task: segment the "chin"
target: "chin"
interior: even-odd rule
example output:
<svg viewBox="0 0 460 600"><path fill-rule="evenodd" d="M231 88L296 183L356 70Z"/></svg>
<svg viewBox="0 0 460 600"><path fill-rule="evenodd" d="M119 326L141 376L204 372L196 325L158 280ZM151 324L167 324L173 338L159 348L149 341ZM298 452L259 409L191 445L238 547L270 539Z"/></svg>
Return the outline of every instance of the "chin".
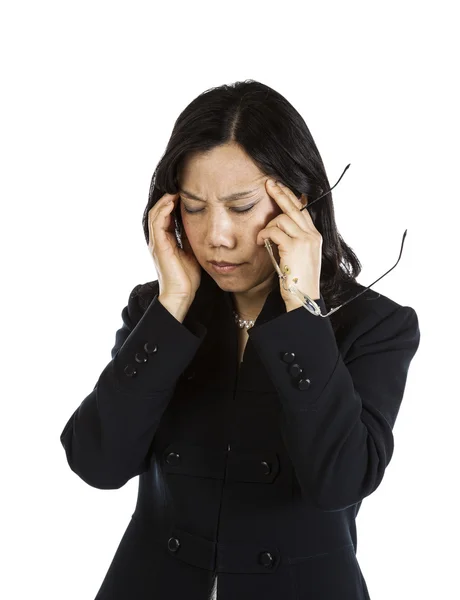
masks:
<svg viewBox="0 0 460 600"><path fill-rule="evenodd" d="M230 276L232 275L219 275L213 272L206 271L210 278L211 277L221 290L228 292L244 292L253 287L253 285L248 286L248 282L247 278L235 277Z"/></svg>
<svg viewBox="0 0 460 600"><path fill-rule="evenodd" d="M217 277L215 275L211 277L222 291L229 292L239 292L246 291L246 285L236 282L232 282L228 281L223 278Z"/></svg>
<svg viewBox="0 0 460 600"><path fill-rule="evenodd" d="M244 293L248 292L257 286L257 282L250 282L246 279L238 281L215 280L217 284L222 291L236 293Z"/></svg>

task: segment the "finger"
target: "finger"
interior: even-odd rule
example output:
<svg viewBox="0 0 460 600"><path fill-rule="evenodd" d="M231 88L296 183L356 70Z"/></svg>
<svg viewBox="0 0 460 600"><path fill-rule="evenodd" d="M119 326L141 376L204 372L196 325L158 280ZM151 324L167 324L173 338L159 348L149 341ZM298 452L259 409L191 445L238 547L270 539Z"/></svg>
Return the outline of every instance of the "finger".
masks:
<svg viewBox="0 0 460 600"><path fill-rule="evenodd" d="M307 210L299 211L302 206L300 201L290 189L282 185L269 185L267 182L267 188L270 194L275 200L283 212L289 215L292 220L304 231L311 231L314 229L314 225L310 215Z"/></svg>
<svg viewBox="0 0 460 600"><path fill-rule="evenodd" d="M305 210L300 211L300 209L304 208L308 203L308 197L303 192L300 197L301 198L297 198L295 194L289 188L279 181L277 184L281 191L283 193L292 201L295 207L299 209L299 213L301 214L303 218L306 218L306 220L309 225L314 226L310 214Z"/></svg>
<svg viewBox="0 0 460 600"><path fill-rule="evenodd" d="M303 204L301 200L294 194L294 192L280 181L279 182L278 180L277 185L288 197L294 204L297 208L302 208ZM303 197L303 194L300 196Z"/></svg>
<svg viewBox="0 0 460 600"><path fill-rule="evenodd" d="M153 219L156 213L158 213L163 207L168 205L171 200L174 202L178 194L166 194L161 198L149 209L148 214L149 219Z"/></svg>
<svg viewBox="0 0 460 600"><path fill-rule="evenodd" d="M266 239L273 241L277 246L279 251L284 252L288 252L293 239L283 231L277 227L270 227L264 229L260 231L257 237L257 245L263 245Z"/></svg>
<svg viewBox="0 0 460 600"><path fill-rule="evenodd" d="M276 217L266 224L264 229L271 227L277 227L279 228L293 238L301 237L308 233L305 229L301 229L291 218L291 217L284 213L282 213Z"/></svg>
<svg viewBox="0 0 460 600"><path fill-rule="evenodd" d="M171 212L175 207L172 195L169 194L156 203L149 212L149 238L154 245L155 241L155 238L159 236L166 236L166 228L165 223L169 217ZM155 236L155 231L158 226L158 232ZM156 211L152 210L156 208Z"/></svg>

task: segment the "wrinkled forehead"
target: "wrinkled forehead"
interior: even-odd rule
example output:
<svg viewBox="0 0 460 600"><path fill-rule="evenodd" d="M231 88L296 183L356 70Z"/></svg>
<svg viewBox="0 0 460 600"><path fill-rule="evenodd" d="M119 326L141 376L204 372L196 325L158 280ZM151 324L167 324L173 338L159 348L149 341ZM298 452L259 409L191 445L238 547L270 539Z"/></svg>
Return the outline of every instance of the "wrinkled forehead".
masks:
<svg viewBox="0 0 460 600"><path fill-rule="evenodd" d="M207 153L200 153L187 158L178 170L178 187L188 192L190 197L198 198L203 201L214 200L220 200L227 201L229 197L253 195L265 190L265 182L268 176L264 174L246 154L235 149L221 147Z"/></svg>

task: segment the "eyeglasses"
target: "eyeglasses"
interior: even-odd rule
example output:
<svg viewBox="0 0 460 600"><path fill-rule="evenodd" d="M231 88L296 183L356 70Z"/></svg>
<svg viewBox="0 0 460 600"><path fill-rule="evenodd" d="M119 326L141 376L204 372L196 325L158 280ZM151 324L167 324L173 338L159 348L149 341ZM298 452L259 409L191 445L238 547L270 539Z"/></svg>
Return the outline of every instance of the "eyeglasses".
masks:
<svg viewBox="0 0 460 600"><path fill-rule="evenodd" d="M290 284L287 289L284 284L288 275L282 272L275 258L270 240L266 238L265 244L279 278L283 280L283 286L286 291L289 291L299 298L305 308L310 311L314 316L327 317L364 293L396 267L400 260L404 245L405 238L407 233L407 228L403 235L399 257L395 265L380 277L356 295L339 306L332 309L324 315L321 313L321 309L315 301L306 294L300 291L295 284ZM350 165L349 163L342 173L340 177L334 186L316 199L312 201L308 201L307 205L301 208L301 211L311 207L315 203L332 191L340 181Z"/></svg>

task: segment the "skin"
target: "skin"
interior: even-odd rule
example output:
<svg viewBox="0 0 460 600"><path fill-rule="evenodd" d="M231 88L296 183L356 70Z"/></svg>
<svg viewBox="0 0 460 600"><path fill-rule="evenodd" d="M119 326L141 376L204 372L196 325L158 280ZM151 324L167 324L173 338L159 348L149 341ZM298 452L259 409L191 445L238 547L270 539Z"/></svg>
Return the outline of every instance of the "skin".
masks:
<svg viewBox="0 0 460 600"><path fill-rule="evenodd" d="M240 146L232 142L207 152L191 156L184 164L179 178L180 188L200 197L204 202L191 199L181 191L179 201L184 230L199 264L216 282L222 290L230 292L236 310L242 319L256 319L262 308L269 292L280 282L264 245L257 245L257 235L273 219L283 211L266 190L266 182L269 177L262 172ZM233 272L220 274L213 270L210 260L245 263ZM221 202L219 198L235 192L256 190L246 197L233 201ZM279 264L279 256L276 244L272 244L275 257ZM246 213L235 212L253 205L253 209ZM196 214L190 214L186 210L201 211Z"/></svg>

